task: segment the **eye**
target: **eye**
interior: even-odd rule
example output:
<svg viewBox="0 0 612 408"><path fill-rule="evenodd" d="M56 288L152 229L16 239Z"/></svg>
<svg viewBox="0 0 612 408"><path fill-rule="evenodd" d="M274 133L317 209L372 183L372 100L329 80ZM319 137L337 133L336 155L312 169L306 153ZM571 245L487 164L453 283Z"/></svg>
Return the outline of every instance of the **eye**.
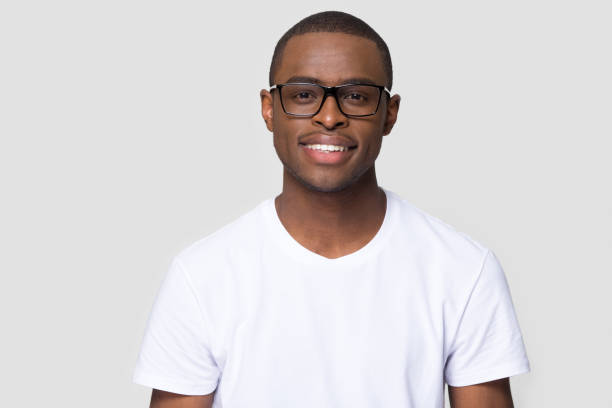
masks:
<svg viewBox="0 0 612 408"><path fill-rule="evenodd" d="M348 103L357 104L363 104L368 102L368 96L362 93L358 92L350 92L343 96L344 101Z"/></svg>
<svg viewBox="0 0 612 408"><path fill-rule="evenodd" d="M299 93L295 96L297 99L301 99L303 100L315 97L311 93L304 91Z"/></svg>
<svg viewBox="0 0 612 408"><path fill-rule="evenodd" d="M347 98L356 100L360 100L366 98L362 95L357 93L352 93L348 95L347 94Z"/></svg>

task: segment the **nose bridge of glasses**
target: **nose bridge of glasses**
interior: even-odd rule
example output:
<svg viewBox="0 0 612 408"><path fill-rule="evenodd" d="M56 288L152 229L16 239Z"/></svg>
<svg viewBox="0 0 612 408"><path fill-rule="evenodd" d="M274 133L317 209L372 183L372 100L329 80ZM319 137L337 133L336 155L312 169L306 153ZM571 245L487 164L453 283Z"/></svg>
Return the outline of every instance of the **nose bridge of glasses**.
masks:
<svg viewBox="0 0 612 408"><path fill-rule="evenodd" d="M332 100L332 105L335 105L336 109L340 114L345 115L341 108L339 99L338 98L338 87L322 87L324 92L319 109L318 113L320 113L324 108L326 101L330 95Z"/></svg>

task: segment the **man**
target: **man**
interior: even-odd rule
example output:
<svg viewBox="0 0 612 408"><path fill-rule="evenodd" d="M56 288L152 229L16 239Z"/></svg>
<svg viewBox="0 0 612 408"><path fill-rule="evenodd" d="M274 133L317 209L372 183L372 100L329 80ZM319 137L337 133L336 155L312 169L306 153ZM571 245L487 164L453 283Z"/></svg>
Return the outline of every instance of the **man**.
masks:
<svg viewBox="0 0 612 408"><path fill-rule="evenodd" d="M508 378L530 369L502 266L489 249L378 185L374 165L384 136L390 133L397 118L400 96L390 94L392 83L391 59L386 44L365 22L342 12L324 12L307 17L287 32L277 44L270 70L270 90L261 90L262 114L284 168L282 194L264 201L238 219L181 251L174 259L157 297L149 320L133 381L153 388L151 407L258 407L265 408L308 407L443 407L445 381L453 408L513 407Z"/></svg>

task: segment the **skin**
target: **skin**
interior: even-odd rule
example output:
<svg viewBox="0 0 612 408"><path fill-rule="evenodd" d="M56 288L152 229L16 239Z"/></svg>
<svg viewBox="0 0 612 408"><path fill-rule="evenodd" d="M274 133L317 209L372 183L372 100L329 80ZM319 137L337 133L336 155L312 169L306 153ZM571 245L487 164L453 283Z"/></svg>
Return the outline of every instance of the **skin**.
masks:
<svg viewBox="0 0 612 408"><path fill-rule="evenodd" d="M150 404L150 408L212 408L214 396L214 392L207 395L199 396L191 396L172 393L155 389L153 389Z"/></svg>
<svg viewBox="0 0 612 408"><path fill-rule="evenodd" d="M390 133L397 119L400 101L400 95L383 96L376 115L360 118L348 118L340 112L334 98L327 98L319 113L311 118L297 118L284 114L276 91L272 93L265 89L260 91L262 116L268 129L272 132L274 148L283 166L283 189L274 201L279 218L290 235L306 249L330 259L341 257L359 250L373 238L382 224L386 210L386 196L378 185L374 165L380 151L383 137ZM380 85L388 84L381 56L374 42L360 37L341 33L308 33L291 38L287 44L275 76L275 83L297 82L296 78L310 78L325 86L339 85L358 78ZM509 408L513 407L508 378L465 387L447 387L452 408ZM358 144L348 161L338 164L323 164L310 161L297 141L311 134L320 132L330 135L341 135ZM188 396L153 390L150 408L212 408L214 393L203 396Z"/></svg>
<svg viewBox="0 0 612 408"><path fill-rule="evenodd" d="M478 408L514 408L511 394L509 378L503 378L501 379L474 385L459 387L448 386L450 407L454 408L467 408L471 407Z"/></svg>
<svg viewBox="0 0 612 408"><path fill-rule="evenodd" d="M283 112L277 92L261 90L262 117L273 136L274 147L283 165L283 190L275 199L276 210L282 223L292 237L307 249L327 258L336 258L355 252L372 239L381 226L386 210L386 197L377 182L374 163L380 151L383 136L389 134L397 118L400 100L399 94L388 99L384 94L377 115L360 118L348 118L339 111L335 99L327 98L319 113L311 118L299 118L288 116ZM377 85L385 85L387 81L380 54L374 42L360 37L341 33L308 33L291 38L287 44L275 76L275 83L291 82L300 77L312 78L325 86L339 85L359 77ZM297 140L315 132L344 136L357 143L357 147L348 161L341 164L321 164L310 161Z"/></svg>

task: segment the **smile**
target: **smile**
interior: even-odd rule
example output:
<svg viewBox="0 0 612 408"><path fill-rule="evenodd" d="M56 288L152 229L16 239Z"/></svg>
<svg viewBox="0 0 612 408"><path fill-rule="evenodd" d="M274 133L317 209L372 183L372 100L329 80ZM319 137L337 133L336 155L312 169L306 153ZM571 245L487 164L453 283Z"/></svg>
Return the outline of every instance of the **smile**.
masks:
<svg viewBox="0 0 612 408"><path fill-rule="evenodd" d="M322 151L326 152L341 151L345 151L349 150L349 148L345 146L334 145L324 144L303 144L304 147L309 149Z"/></svg>
<svg viewBox="0 0 612 408"><path fill-rule="evenodd" d="M324 144L305 144L299 143L300 151L304 152L309 161L316 164L329 165L338 165L344 163L349 160L357 149L357 146L348 146Z"/></svg>

